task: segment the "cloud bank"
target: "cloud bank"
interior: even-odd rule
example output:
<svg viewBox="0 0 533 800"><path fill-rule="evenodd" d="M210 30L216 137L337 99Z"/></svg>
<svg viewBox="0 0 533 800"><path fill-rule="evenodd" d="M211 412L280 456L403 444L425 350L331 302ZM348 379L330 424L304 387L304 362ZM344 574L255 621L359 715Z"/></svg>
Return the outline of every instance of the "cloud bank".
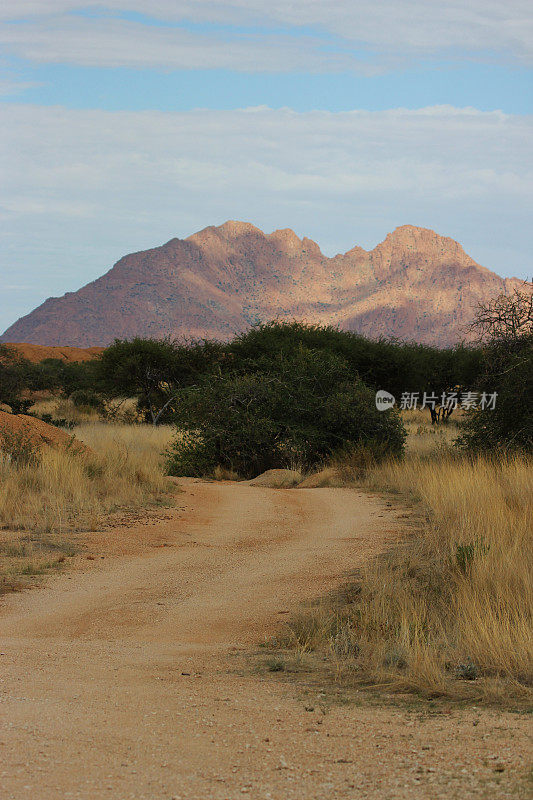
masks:
<svg viewBox="0 0 533 800"><path fill-rule="evenodd" d="M99 3L87 0L3 0L0 16L5 22L0 39L8 53L39 62L107 66L130 66L163 68L224 68L242 71L285 71L304 70L325 71L386 69L414 59L427 58L494 60L524 64L533 61L533 10L528 0L441 0L337 0L333 3L321 0L195 0L115 0ZM360 50L366 51L363 61L356 53Z"/></svg>

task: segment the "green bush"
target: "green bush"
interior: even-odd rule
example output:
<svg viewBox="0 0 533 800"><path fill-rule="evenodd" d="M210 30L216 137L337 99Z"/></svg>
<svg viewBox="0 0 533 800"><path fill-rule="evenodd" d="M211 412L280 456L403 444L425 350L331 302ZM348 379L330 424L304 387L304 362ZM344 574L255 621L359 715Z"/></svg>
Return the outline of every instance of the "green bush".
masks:
<svg viewBox="0 0 533 800"><path fill-rule="evenodd" d="M396 340L370 339L354 332L341 330L331 325L325 326L294 322L275 321L256 326L239 336L228 345L228 360L236 371L252 372L260 368L261 358L294 354L301 346L318 351L326 351L343 358L367 386L390 391L398 400L403 392L434 392L440 395L444 391L450 391L457 386L470 388L476 380L480 371L481 350L475 347L458 345L452 348L441 348Z"/></svg>
<svg viewBox="0 0 533 800"><path fill-rule="evenodd" d="M26 388L33 388L33 365L23 357L13 348L0 344L0 402L9 405L15 413L24 413L30 403L21 396Z"/></svg>
<svg viewBox="0 0 533 800"><path fill-rule="evenodd" d="M486 350L486 371L482 388L489 392L497 392L496 404L494 410L476 410L468 413L465 420L464 432L458 443L471 450L511 450L533 452L533 335L516 341L510 346L506 343L494 343Z"/></svg>
<svg viewBox="0 0 533 800"><path fill-rule="evenodd" d="M167 466L169 474L199 476L212 473L218 465L246 477L252 477L270 468L314 468L341 450L364 442L382 445L388 453L399 455L403 450L405 431L396 410L378 412L375 406L375 394L354 375L346 360L336 354L300 347L286 357L278 352L273 359L266 355L257 361L253 373L211 375L178 395L175 408L179 432L168 453Z"/></svg>

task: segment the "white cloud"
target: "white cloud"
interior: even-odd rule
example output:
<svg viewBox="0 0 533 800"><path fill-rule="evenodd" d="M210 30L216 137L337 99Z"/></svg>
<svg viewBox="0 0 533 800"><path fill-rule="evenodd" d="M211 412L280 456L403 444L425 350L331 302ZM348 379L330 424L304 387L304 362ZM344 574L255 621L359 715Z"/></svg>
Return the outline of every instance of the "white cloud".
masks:
<svg viewBox="0 0 533 800"><path fill-rule="evenodd" d="M347 250L356 243L371 248L398 224L410 223L430 227L460 240L472 256L507 275L528 276L532 271L528 230L532 197L531 118L445 107L411 110L296 113L290 110L197 111L180 113L83 111L7 104L0 133L1 164L0 220L5 230L3 283L33 283L40 298L74 289L103 273L122 254L153 246L229 218L246 219L267 230L288 226L318 241L328 253ZM36 304L35 295L5 293L0 302L0 329Z"/></svg>
<svg viewBox="0 0 533 800"><path fill-rule="evenodd" d="M4 26L2 41L17 55L41 61L67 61L81 64L159 66L163 63L170 68L186 66L219 67L274 70L309 69L321 70L362 68L352 53L355 47L364 46L376 52L376 63L384 64L432 55L503 59L518 62L530 62L533 55L533 12L529 0L401 0L291 0L150 0L109 0L101 4L89 0L4 0L0 13L2 19L27 19L26 23ZM170 22L188 21L238 26L244 29L236 36L225 30L209 33L191 32L178 28L158 27L104 17L93 19L67 12L91 9L108 14L132 11ZM298 39L275 31L280 26L317 32ZM331 43L317 35L334 35L345 52L336 53L325 48Z"/></svg>
<svg viewBox="0 0 533 800"><path fill-rule="evenodd" d="M14 79L4 78L6 79L0 79L0 96L18 95L22 91L42 85L39 82L27 82Z"/></svg>
<svg viewBox="0 0 533 800"><path fill-rule="evenodd" d="M303 70L325 72L346 70L373 73L377 68L360 60L350 53L336 53L323 49L323 44L317 37L307 36L297 38L287 35L258 34L243 36L195 33L176 27L154 27L118 19L83 19L78 16L42 20L25 24L5 25L0 30L0 44L10 53L29 60L47 63L66 63L94 67L125 67L176 69L206 69L219 68L250 72L266 71L283 72Z"/></svg>

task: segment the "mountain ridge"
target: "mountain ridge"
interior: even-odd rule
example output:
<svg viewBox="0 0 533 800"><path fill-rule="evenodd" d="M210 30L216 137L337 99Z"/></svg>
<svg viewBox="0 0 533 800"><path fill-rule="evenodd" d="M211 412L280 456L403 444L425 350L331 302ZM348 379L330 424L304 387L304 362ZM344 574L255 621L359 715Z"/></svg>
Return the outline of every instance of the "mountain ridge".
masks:
<svg viewBox="0 0 533 800"><path fill-rule="evenodd" d="M518 278L502 278L474 261L455 240L414 225L400 225L371 251L358 246L332 257L325 256L317 243L307 237L300 238L290 227L266 233L248 221L229 220L219 226L209 226L184 239L174 238L155 248L125 255L105 274L75 292L50 299L6 329L0 341L53 345L103 346L115 339L136 336L175 336L226 339L261 321L276 319L299 319L315 323L332 324L373 337L385 336L418 341L422 343L448 345L465 338L477 304L524 285Z"/></svg>

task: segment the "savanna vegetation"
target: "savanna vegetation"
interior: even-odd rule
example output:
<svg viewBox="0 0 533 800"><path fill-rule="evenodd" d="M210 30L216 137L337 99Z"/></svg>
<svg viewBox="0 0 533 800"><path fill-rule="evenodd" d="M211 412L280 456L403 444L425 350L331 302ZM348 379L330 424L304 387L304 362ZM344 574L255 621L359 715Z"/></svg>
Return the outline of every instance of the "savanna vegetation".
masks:
<svg viewBox="0 0 533 800"><path fill-rule="evenodd" d="M405 434L398 412L379 413L374 402L374 393L353 373L345 359L325 350L316 351L301 346L286 355L279 353L257 359L251 370L210 375L181 395L175 409L180 433L170 451L167 465L170 472L177 475L212 475L217 466L250 478L272 468L313 469L333 454L364 443L375 455L402 454Z"/></svg>
<svg viewBox="0 0 533 800"><path fill-rule="evenodd" d="M322 485L356 485L394 497L411 509L414 527L403 543L374 561L336 596L321 601L290 622L285 643L301 652L315 650L328 653L338 675L346 681L381 686L389 690L416 691L431 697L447 697L509 702L531 699L533 682L533 527L532 388L533 370L532 333L532 302L529 294L519 292L481 308L474 326L481 333L479 371L472 388L496 390L498 397L494 411L471 410L440 427L430 426L421 412L406 412L407 444L404 459L390 458L379 464L346 458L334 459L322 471Z"/></svg>
<svg viewBox="0 0 533 800"><path fill-rule="evenodd" d="M493 452L503 450L517 452L531 452L533 448L533 294L516 290L513 295L499 297L494 302L480 308L472 328L478 333L482 358L476 385L481 386L491 386L498 396L494 410L489 415L473 409L467 419L461 444L473 451Z"/></svg>
<svg viewBox="0 0 533 800"><path fill-rule="evenodd" d="M339 596L322 601L290 623L284 645L303 651L316 650L328 655L341 679L447 697L525 698L533 684L531 555L533 410L533 364L531 296L518 292L479 309L476 325L480 340L474 345L443 349L391 341L375 341L330 327L276 322L258 326L228 343L141 340L117 341L92 362L69 364L50 359L35 366L0 346L0 403L15 413L29 413L71 432L89 448L84 454L61 448L35 449L31 443L4 436L0 453L0 528L20 531L20 546L1 536L6 576L49 557L50 547L35 555L39 541L68 542L68 531L91 526L112 510L166 502L170 487L164 471L172 475L252 477L269 468L295 467L316 485L362 486L370 491L392 494L409 507L414 524L403 542L369 565ZM404 411L375 409L375 390L384 388L399 400L403 394L497 393L495 409Z"/></svg>
<svg viewBox="0 0 533 800"><path fill-rule="evenodd" d="M108 425L100 423L85 423L76 428L76 440L89 446L80 452L76 448L48 447L37 448L32 442L21 437L7 439L0 453L0 525L9 526L39 533L65 532L84 529L97 525L100 517L110 511L126 507L140 507L157 498L163 498L168 489L161 465L161 452L169 441L169 429L162 426L157 431L125 425Z"/></svg>

